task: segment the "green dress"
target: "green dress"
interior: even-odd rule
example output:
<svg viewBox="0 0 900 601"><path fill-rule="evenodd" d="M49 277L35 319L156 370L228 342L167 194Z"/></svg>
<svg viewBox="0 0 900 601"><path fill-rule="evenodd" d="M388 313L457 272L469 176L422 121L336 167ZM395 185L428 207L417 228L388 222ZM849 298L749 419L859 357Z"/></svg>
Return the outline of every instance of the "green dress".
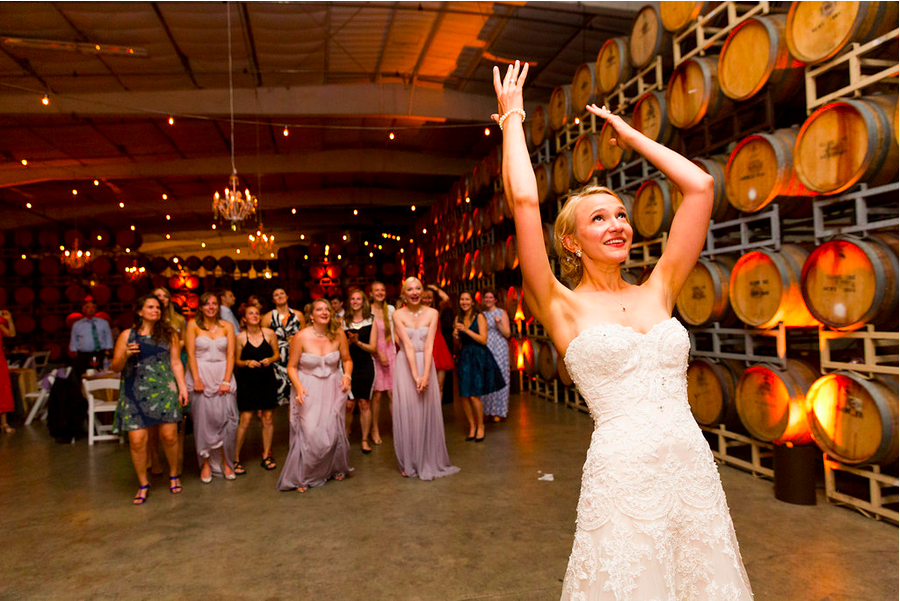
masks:
<svg viewBox="0 0 900 601"><path fill-rule="evenodd" d="M129 358L122 373L119 396L114 425L114 433L119 433L138 430L165 423L180 422L182 415L177 384L171 364L169 343L165 341L156 341L150 336L141 336L134 327L128 336L128 343L137 342L140 347L140 353Z"/></svg>

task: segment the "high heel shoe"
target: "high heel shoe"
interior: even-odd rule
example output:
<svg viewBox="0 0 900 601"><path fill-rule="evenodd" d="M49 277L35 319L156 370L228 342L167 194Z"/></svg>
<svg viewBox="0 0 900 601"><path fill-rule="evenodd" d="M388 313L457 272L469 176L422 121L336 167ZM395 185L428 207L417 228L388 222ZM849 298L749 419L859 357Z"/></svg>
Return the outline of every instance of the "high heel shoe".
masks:
<svg viewBox="0 0 900 601"><path fill-rule="evenodd" d="M475 440L475 436L468 436L464 439L467 441L471 441Z"/></svg>
<svg viewBox="0 0 900 601"><path fill-rule="evenodd" d="M144 504L147 500L148 489L150 488L150 483L139 487L138 494L134 497L133 504L136 505L140 505ZM147 491L143 494L141 493Z"/></svg>
<svg viewBox="0 0 900 601"><path fill-rule="evenodd" d="M372 451L371 447L367 449L367 448L363 447L362 445L369 445L368 440L363 440L361 444L361 448L362 452L365 454L370 454Z"/></svg>
<svg viewBox="0 0 900 601"><path fill-rule="evenodd" d="M177 494L181 493L183 489L180 484L175 484L176 481L180 479L180 475L179 475L169 477L170 483L170 492L173 494Z"/></svg>

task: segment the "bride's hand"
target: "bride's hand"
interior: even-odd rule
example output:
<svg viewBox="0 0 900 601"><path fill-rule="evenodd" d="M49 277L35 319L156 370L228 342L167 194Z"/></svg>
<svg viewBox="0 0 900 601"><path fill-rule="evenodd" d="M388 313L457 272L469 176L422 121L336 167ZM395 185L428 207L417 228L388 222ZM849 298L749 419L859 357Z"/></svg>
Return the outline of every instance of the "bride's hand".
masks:
<svg viewBox="0 0 900 601"><path fill-rule="evenodd" d="M614 114L605 106L599 107L595 104L586 107L589 112L606 120L611 124L615 131L616 136L609 141L611 145L617 146L624 151L631 149L631 141L637 136L641 134L625 121L621 116Z"/></svg>
<svg viewBox="0 0 900 601"><path fill-rule="evenodd" d="M498 123L500 116L513 109L524 109L523 90L523 85L528 72L528 63L521 64L518 60L514 64L510 64L504 77L501 82L500 70L497 66L493 67L493 76L494 86L498 101L498 113L491 116L492 120Z"/></svg>

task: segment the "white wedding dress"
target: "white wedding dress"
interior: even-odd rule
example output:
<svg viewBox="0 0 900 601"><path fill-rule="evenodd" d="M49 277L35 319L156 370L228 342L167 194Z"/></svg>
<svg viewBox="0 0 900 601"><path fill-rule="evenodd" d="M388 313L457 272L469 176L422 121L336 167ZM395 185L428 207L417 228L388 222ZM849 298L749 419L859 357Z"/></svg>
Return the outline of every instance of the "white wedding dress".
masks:
<svg viewBox="0 0 900 601"><path fill-rule="evenodd" d="M564 363L594 417L595 428L584 466L575 537L562 592L562 599L667 600L752 600L752 596L717 469L708 445L691 414L687 398L686 372L690 345L687 331L672 317L643 334L617 324L601 324L584 329L569 345Z"/></svg>

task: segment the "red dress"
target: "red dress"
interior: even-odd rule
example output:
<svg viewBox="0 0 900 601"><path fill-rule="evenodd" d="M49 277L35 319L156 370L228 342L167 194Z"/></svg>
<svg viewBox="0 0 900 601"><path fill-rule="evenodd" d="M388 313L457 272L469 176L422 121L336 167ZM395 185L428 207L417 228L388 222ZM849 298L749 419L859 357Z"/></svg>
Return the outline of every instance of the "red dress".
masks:
<svg viewBox="0 0 900 601"><path fill-rule="evenodd" d="M15 410L10 377L10 373L3 349L2 338L2 333L0 333L0 413L7 413ZM6 325L7 321L0 316L0 324Z"/></svg>
<svg viewBox="0 0 900 601"><path fill-rule="evenodd" d="M440 327L438 327L435 338L433 348L433 357L436 370L452 370L454 367L453 359L442 333Z"/></svg>

